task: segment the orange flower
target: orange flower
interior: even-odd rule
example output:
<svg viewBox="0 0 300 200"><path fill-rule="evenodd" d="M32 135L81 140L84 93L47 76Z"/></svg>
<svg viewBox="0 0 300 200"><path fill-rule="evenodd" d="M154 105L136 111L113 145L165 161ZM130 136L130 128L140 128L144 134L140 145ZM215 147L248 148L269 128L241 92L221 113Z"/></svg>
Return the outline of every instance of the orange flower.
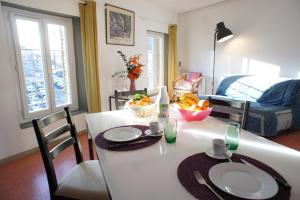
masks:
<svg viewBox="0 0 300 200"><path fill-rule="evenodd" d="M122 56L122 57L126 64L127 70L128 71L128 75L127 75L131 80L135 80L139 78L139 77L143 71L141 68L144 66L143 64L139 63L140 55L134 55L129 58L129 60L127 60L125 55L120 51L117 52Z"/></svg>

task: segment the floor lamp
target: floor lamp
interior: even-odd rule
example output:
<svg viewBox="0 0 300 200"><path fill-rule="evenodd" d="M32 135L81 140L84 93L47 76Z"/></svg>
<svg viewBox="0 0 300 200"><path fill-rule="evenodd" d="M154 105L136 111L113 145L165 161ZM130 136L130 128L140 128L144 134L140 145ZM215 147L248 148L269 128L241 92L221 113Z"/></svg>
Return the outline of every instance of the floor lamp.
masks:
<svg viewBox="0 0 300 200"><path fill-rule="evenodd" d="M214 93L214 87L215 63L216 44L216 42L221 43L228 40L233 37L233 35L232 31L225 27L224 22L219 22L216 26L215 32L214 35L214 41L213 58L213 69L212 86L212 96Z"/></svg>

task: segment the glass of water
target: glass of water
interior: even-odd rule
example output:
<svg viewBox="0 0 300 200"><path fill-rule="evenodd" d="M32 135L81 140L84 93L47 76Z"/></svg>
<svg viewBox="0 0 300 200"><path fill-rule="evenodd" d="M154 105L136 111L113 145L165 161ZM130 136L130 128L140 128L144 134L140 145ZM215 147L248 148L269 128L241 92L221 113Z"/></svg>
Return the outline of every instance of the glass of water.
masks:
<svg viewBox="0 0 300 200"><path fill-rule="evenodd" d="M170 119L166 121L164 125L164 133L166 141L166 142L171 144L176 142L177 132L177 121L174 119Z"/></svg>
<svg viewBox="0 0 300 200"><path fill-rule="evenodd" d="M240 136L240 124L235 122L228 122L226 126L225 135L225 140L227 148L228 149L232 151L234 151L238 149L239 142Z"/></svg>

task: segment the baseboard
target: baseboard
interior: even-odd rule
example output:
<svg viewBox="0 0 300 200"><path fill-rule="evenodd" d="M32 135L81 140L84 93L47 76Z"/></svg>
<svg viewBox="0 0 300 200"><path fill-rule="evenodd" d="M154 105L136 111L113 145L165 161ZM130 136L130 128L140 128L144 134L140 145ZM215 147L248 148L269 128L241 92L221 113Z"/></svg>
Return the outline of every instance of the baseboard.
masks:
<svg viewBox="0 0 300 200"><path fill-rule="evenodd" d="M34 148L20 153L19 153L8 157L3 159L0 159L0 166L12 161L16 160L23 157L34 153L39 152L39 148L37 147ZM68 137L69 136L64 136L66 137L63 137L53 141L52 144L52 145L56 145L58 144ZM87 131L85 130L78 132L78 135L82 135L87 133Z"/></svg>

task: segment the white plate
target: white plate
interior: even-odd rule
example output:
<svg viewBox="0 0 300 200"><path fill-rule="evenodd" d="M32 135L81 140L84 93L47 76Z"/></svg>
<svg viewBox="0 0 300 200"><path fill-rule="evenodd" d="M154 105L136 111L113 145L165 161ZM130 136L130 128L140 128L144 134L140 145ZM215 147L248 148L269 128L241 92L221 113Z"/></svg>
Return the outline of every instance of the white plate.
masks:
<svg viewBox="0 0 300 200"><path fill-rule="evenodd" d="M110 141L117 142L121 142L130 141L138 138L142 135L142 131L139 129L131 127L117 127L119 128L114 128L107 131L103 134L103 137L108 140Z"/></svg>
<svg viewBox="0 0 300 200"><path fill-rule="evenodd" d="M149 129L145 131L145 133L148 137L149 136L153 137L162 136L163 130L162 129L157 132L157 134L152 134L150 130L151 129Z"/></svg>
<svg viewBox="0 0 300 200"><path fill-rule="evenodd" d="M270 175L263 171L255 167L240 163L227 162L225 163L221 163L214 166L209 170L209 177L213 184L214 184L219 188L226 192L238 197L249 199L267 199L272 197L277 194L278 190L278 186L274 179Z"/></svg>
<svg viewBox="0 0 300 200"><path fill-rule="evenodd" d="M223 155L215 155L213 150L214 149L210 148L204 153L208 156L216 159L227 159L231 157L232 156L232 152L228 150L226 152L227 156Z"/></svg>

